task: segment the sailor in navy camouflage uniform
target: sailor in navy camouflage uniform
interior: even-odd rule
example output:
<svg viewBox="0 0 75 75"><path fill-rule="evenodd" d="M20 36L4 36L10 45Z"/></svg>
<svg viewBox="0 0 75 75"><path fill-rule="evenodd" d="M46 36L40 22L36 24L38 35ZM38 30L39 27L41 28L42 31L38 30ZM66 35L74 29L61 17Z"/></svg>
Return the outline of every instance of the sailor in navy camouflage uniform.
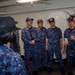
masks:
<svg viewBox="0 0 75 75"><path fill-rule="evenodd" d="M73 48L74 52L74 53L75 54L75 30L73 30L70 35L70 39L71 41L69 43L72 48ZM74 58L75 56L75 55L74 55ZM75 60L74 59L74 61L75 61Z"/></svg>
<svg viewBox="0 0 75 75"><path fill-rule="evenodd" d="M33 19L28 17L26 19L27 27L25 27L22 31L22 39L24 43L25 56L26 66L26 68L29 75L30 73L30 57L32 57L33 66L32 64L33 69L32 70L34 75L37 75L37 68L38 70L37 65L37 47L36 43L38 39L37 38L37 32L36 28L32 26L33 22Z"/></svg>
<svg viewBox="0 0 75 75"><path fill-rule="evenodd" d="M73 19L75 18L72 16L68 18L68 22L69 28L66 29L64 33L64 37L65 39L64 43L66 47L66 51L67 59L67 69L68 75L73 75L73 68L74 70L73 64L74 58L73 60L74 56L74 51L70 44L70 40L71 42L70 37L70 36L73 30L75 30L75 25Z"/></svg>
<svg viewBox="0 0 75 75"><path fill-rule="evenodd" d="M0 20L0 75L28 75L26 72L26 70L24 66L23 60L22 60L20 55L10 48L10 43L14 41L16 38L16 37L13 31L18 30L16 29L20 29L15 26L16 21L12 21L13 18L11 17L9 20L9 21L4 17L3 16Z"/></svg>
<svg viewBox="0 0 75 75"><path fill-rule="evenodd" d="M19 37L19 33L17 29L16 31L14 31L16 35L16 42L15 40L12 44L11 42L11 47L14 51L19 53L20 55L20 50Z"/></svg>
<svg viewBox="0 0 75 75"><path fill-rule="evenodd" d="M12 42L10 47L16 52L20 53L20 49L19 38L19 33L17 29L16 31L14 31L16 35L16 41ZM11 18L12 17L8 16L4 18L8 19L6 20L10 22L9 20L11 20ZM15 26L17 23L16 21ZM12 20L13 22L13 19Z"/></svg>
<svg viewBox="0 0 75 75"><path fill-rule="evenodd" d="M48 21L51 27L50 28L49 27L47 31L48 45L48 51L49 59L48 66L49 70L48 68L48 73L51 73L52 71L52 63L54 52L56 56L56 57L58 60L60 64L60 69L61 75L65 75L64 68L64 66L61 53L61 48L63 48L62 43L62 34L61 29L55 26L55 19L54 18L50 18L49 20L48 18ZM60 48L60 46L61 46L61 47Z"/></svg>
<svg viewBox="0 0 75 75"><path fill-rule="evenodd" d="M39 32L38 30L39 34L38 32L39 40L39 41L37 45L38 45L38 64L39 70L40 72L43 68L45 70L47 66L47 50L45 49L46 47L46 41L47 35L47 31L45 27L43 27L43 20L42 19L38 19L37 24L38 24L38 28Z"/></svg>

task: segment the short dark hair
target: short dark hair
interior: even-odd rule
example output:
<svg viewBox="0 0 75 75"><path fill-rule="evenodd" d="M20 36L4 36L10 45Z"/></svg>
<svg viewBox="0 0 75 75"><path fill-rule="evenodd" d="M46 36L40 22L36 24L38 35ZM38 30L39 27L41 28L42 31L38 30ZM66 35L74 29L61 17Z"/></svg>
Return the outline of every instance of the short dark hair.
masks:
<svg viewBox="0 0 75 75"><path fill-rule="evenodd" d="M11 43L16 41L16 34L14 32L10 32L5 34L1 36L0 37L0 45L5 44L7 44L9 41Z"/></svg>
<svg viewBox="0 0 75 75"><path fill-rule="evenodd" d="M36 24L43 23L43 20L42 19L38 19L37 22L38 23Z"/></svg>

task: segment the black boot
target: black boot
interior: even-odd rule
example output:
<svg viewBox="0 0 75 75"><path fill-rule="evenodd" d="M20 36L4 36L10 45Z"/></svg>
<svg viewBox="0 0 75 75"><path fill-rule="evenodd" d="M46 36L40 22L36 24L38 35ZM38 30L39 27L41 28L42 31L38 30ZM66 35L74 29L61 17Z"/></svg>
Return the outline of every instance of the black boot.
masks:
<svg viewBox="0 0 75 75"><path fill-rule="evenodd" d="M47 68L47 73L50 74L52 73L52 68Z"/></svg>
<svg viewBox="0 0 75 75"><path fill-rule="evenodd" d="M33 71L33 75L38 75L38 72L37 71Z"/></svg>
<svg viewBox="0 0 75 75"><path fill-rule="evenodd" d="M29 72L28 75L31 75Z"/></svg>
<svg viewBox="0 0 75 75"><path fill-rule="evenodd" d="M47 67L43 67L43 70L46 71L47 71Z"/></svg>
<svg viewBox="0 0 75 75"><path fill-rule="evenodd" d="M44 71L43 70L42 66L41 69L40 67L38 71L40 72Z"/></svg>
<svg viewBox="0 0 75 75"><path fill-rule="evenodd" d="M73 73L71 72L69 73L67 74L69 75L73 75Z"/></svg>
<svg viewBox="0 0 75 75"><path fill-rule="evenodd" d="M60 68L61 75L65 75L65 71L64 68Z"/></svg>

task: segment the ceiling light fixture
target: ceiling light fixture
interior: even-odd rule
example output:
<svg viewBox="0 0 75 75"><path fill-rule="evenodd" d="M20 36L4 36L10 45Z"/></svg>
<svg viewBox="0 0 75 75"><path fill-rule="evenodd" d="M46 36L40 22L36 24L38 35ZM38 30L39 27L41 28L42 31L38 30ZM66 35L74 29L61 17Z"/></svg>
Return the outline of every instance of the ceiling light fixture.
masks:
<svg viewBox="0 0 75 75"><path fill-rule="evenodd" d="M32 3L34 1L40 1L38 0L16 0L16 2L20 3L24 3L31 2Z"/></svg>

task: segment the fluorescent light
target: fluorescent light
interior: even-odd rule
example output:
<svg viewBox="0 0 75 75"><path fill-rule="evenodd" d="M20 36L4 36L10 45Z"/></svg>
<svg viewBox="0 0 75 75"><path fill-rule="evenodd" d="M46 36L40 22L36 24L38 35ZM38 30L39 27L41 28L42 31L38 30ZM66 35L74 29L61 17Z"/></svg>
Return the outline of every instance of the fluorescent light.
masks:
<svg viewBox="0 0 75 75"><path fill-rule="evenodd" d="M37 1L39 0L16 0L16 2L21 3L25 3L30 2Z"/></svg>

